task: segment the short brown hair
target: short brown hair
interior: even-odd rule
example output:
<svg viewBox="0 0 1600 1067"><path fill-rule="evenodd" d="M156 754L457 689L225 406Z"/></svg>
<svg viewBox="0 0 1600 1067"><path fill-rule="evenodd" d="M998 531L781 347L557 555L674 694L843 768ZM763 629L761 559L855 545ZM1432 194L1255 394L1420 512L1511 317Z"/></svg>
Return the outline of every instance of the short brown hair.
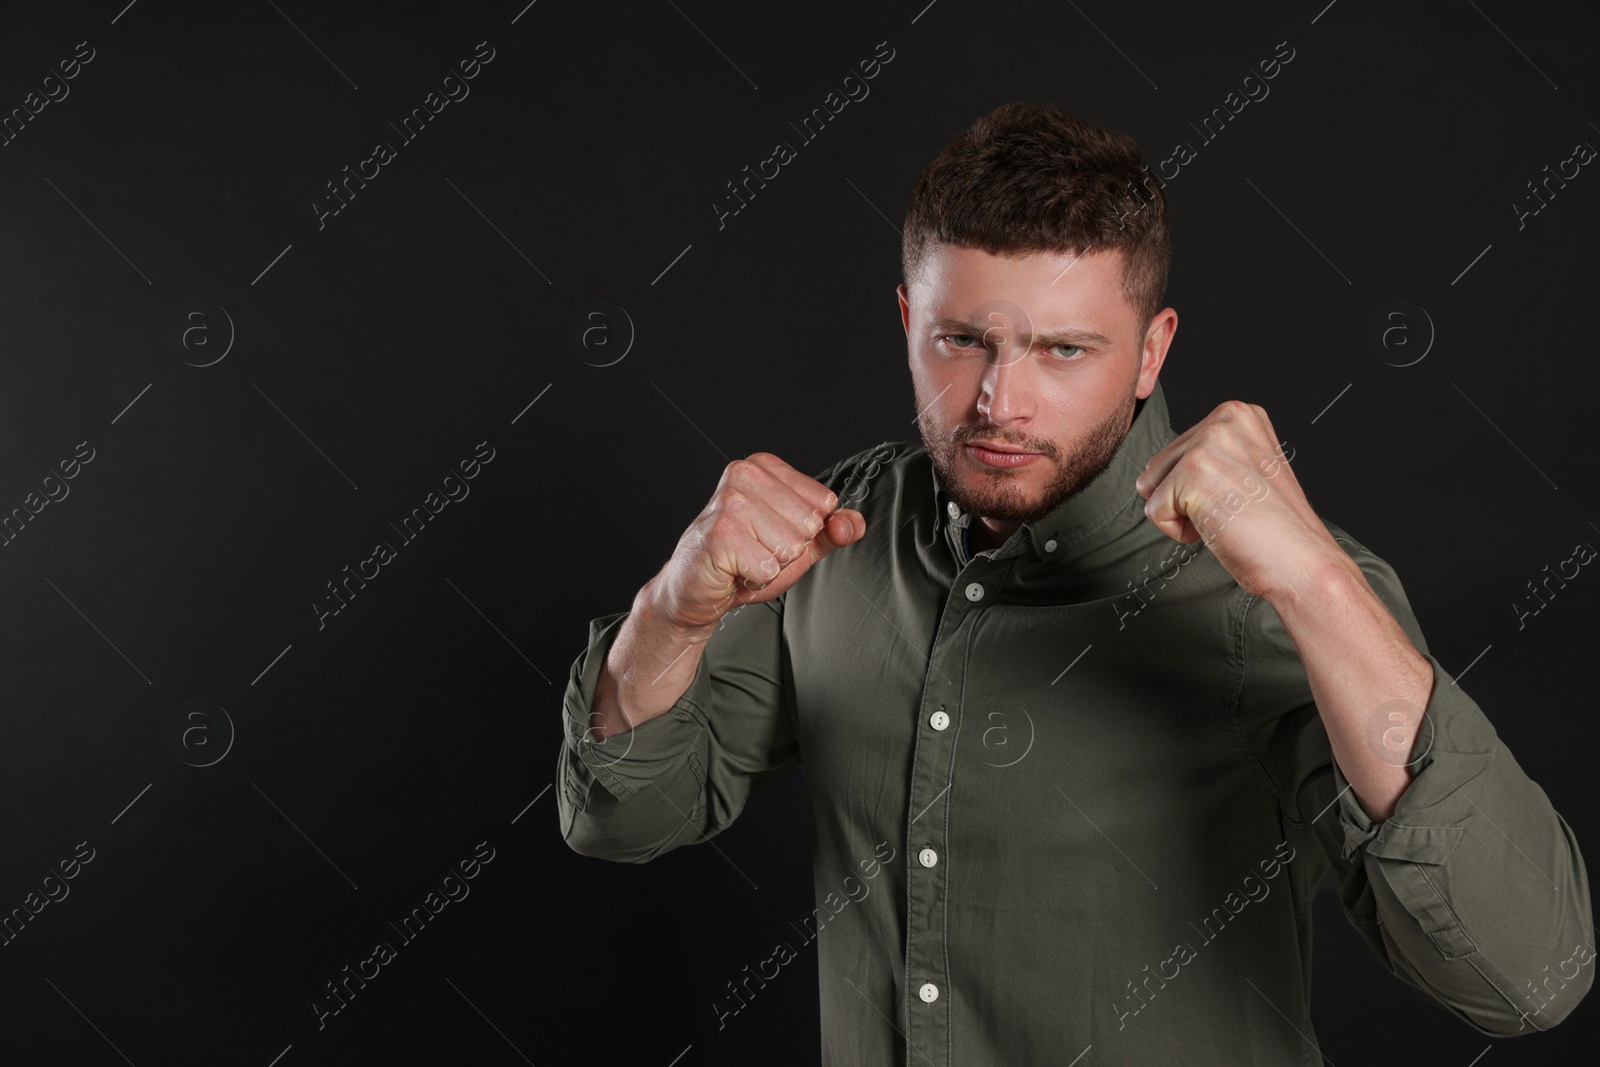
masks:
<svg viewBox="0 0 1600 1067"><path fill-rule="evenodd" d="M978 249L994 255L1017 255L1040 251L1071 253L1118 249L1123 255L1123 294L1145 328L1162 306L1171 256L1167 202L1159 182L1150 175L1134 140L1048 104L1008 103L993 110L949 142L918 177L906 212L902 251L902 279L909 288L934 241Z"/></svg>

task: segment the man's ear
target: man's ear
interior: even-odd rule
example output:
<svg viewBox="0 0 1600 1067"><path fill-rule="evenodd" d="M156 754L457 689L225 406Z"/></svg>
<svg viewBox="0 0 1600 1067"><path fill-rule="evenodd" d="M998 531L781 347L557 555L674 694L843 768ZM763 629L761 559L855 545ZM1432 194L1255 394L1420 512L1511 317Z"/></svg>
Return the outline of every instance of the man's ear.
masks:
<svg viewBox="0 0 1600 1067"><path fill-rule="evenodd" d="M1154 316L1147 330L1141 352L1141 367L1134 395L1142 399L1152 392L1177 328L1178 315L1175 309L1167 306Z"/></svg>
<svg viewBox="0 0 1600 1067"><path fill-rule="evenodd" d="M902 318L902 324L909 339L909 314L908 289L902 282L897 288L897 295Z"/></svg>

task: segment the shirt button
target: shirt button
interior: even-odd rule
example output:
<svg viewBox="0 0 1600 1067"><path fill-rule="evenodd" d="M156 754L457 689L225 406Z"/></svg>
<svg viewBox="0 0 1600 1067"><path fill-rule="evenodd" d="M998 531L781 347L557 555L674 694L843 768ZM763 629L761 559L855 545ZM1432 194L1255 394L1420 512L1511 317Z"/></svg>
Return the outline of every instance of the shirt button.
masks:
<svg viewBox="0 0 1600 1067"><path fill-rule="evenodd" d="M946 729L949 724L949 716L943 711L937 711L930 716L930 725L937 731L942 731Z"/></svg>
<svg viewBox="0 0 1600 1067"><path fill-rule="evenodd" d="M933 867L937 862L937 853L931 848L923 848L918 855L919 860L924 867Z"/></svg>
<svg viewBox="0 0 1600 1067"><path fill-rule="evenodd" d="M960 507L952 500L947 503L947 512L950 518L954 519L959 517L961 513Z"/></svg>
<svg viewBox="0 0 1600 1067"><path fill-rule="evenodd" d="M1045 542L1044 547L1046 552L1054 552L1057 547L1057 541L1054 539L1050 539Z"/></svg>
<svg viewBox="0 0 1600 1067"><path fill-rule="evenodd" d="M984 594L984 588L980 583L974 582L966 586L965 593L968 599L975 602L981 599Z"/></svg>
<svg viewBox="0 0 1600 1067"><path fill-rule="evenodd" d="M919 996L924 1002L931 1003L937 999L939 992L937 986L931 983L924 983L919 990Z"/></svg>

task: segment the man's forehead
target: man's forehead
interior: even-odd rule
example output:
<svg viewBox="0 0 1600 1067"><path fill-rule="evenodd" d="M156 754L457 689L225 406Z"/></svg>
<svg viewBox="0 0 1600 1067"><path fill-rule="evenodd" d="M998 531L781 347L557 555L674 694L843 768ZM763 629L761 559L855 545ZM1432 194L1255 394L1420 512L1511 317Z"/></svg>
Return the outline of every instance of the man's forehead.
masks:
<svg viewBox="0 0 1600 1067"><path fill-rule="evenodd" d="M936 242L907 286L909 291L921 290L925 299L937 299L947 293L970 298L986 287L1035 292L1042 301L1069 294L1088 295L1086 291L1120 291L1123 268L1121 249L1098 249L1087 251L1039 251L993 254L981 249Z"/></svg>
<svg viewBox="0 0 1600 1067"><path fill-rule="evenodd" d="M1123 293L1120 249L1100 249L1087 252L1035 252L995 255L982 250L938 242L907 290L920 318L951 323L983 324L996 316L1027 321L1048 332L1091 331L1115 335L1135 316Z"/></svg>

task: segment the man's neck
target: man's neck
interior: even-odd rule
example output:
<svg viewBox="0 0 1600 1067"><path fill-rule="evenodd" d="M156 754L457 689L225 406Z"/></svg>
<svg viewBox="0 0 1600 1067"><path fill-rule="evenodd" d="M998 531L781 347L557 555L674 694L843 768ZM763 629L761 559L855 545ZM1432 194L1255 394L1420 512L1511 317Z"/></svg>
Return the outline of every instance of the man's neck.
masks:
<svg viewBox="0 0 1600 1067"><path fill-rule="evenodd" d="M1005 543L1020 524L1014 523L1003 523L1000 531L992 530L987 519L974 515L969 526L968 535L970 552L976 553L999 547Z"/></svg>

